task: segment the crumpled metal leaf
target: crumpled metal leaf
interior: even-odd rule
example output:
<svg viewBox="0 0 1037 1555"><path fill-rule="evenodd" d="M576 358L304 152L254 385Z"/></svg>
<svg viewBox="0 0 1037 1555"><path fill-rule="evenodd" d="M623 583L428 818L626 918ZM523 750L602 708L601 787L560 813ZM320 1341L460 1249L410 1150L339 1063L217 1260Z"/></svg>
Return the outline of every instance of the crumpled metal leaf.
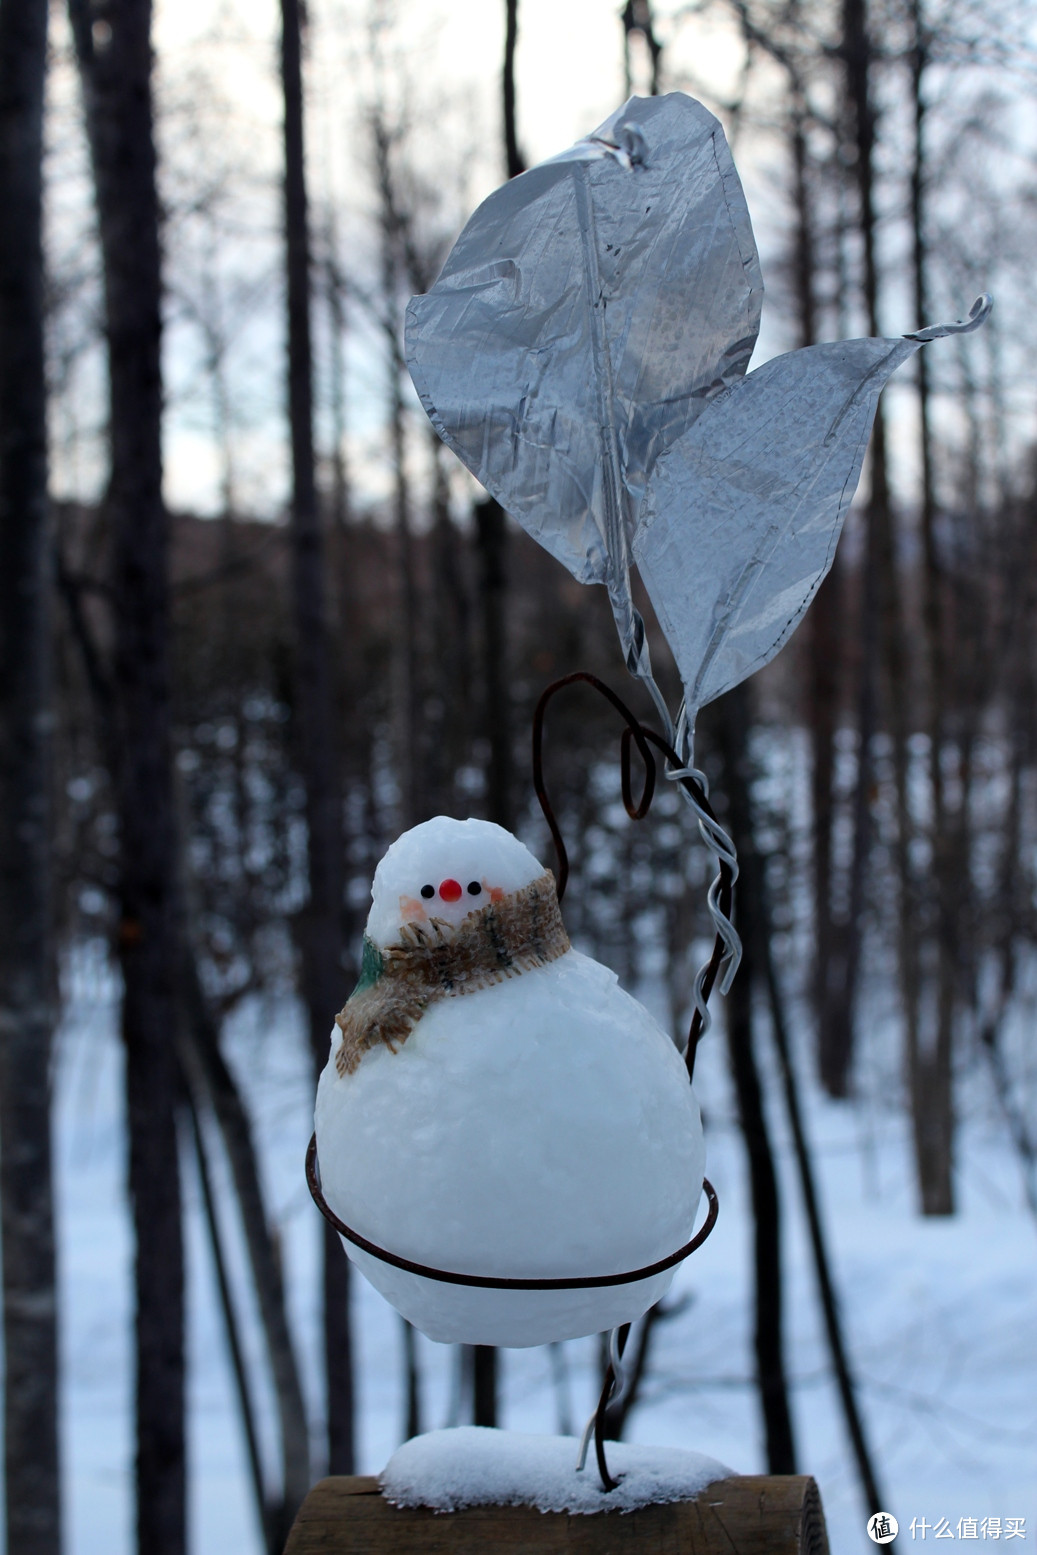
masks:
<svg viewBox="0 0 1037 1555"><path fill-rule="evenodd" d="M412 300L407 313L407 360L422 403L440 435L499 502L580 581L607 584L630 668L644 664L643 629L630 597L629 552L648 475L661 455L688 429L714 397L744 375L758 331L763 287L748 212L721 125L704 107L682 93L630 100L585 141L501 187L476 209L430 293Z"/></svg>
<svg viewBox="0 0 1037 1555"><path fill-rule="evenodd" d="M880 393L894 370L929 340L979 327L992 305L985 295L974 304L968 321L931 327L900 339L861 339L813 346L773 359L712 400L692 427L657 461L649 482L632 551L683 678L690 726L698 709L767 663L791 635L831 565L843 522L856 488Z"/></svg>
<svg viewBox="0 0 1037 1555"><path fill-rule="evenodd" d="M748 212L721 126L698 102L676 92L660 99L631 99L585 141L498 189L473 213L430 294L412 300L407 314L407 359L422 403L441 436L500 503L580 581L606 584L629 667L654 689L641 620L631 598L630 569L636 560L680 667L692 726L696 710L769 661L791 634L828 569L856 485L881 388L898 365L928 340L979 326L990 308L981 297L965 323L934 326L896 340L857 340L794 351L744 377L759 325L762 283Z"/></svg>

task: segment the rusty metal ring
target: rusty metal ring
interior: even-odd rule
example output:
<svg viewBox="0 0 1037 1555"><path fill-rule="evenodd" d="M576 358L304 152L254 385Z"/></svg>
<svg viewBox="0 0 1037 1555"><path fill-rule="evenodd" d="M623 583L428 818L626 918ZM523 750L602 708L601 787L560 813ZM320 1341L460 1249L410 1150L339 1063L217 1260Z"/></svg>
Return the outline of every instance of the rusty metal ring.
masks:
<svg viewBox="0 0 1037 1555"><path fill-rule="evenodd" d="M719 1207L717 1195L709 1179L703 1179L702 1187L708 1198L707 1220L689 1242L668 1257L637 1270L622 1274L565 1278L510 1278L474 1275L438 1269L409 1260L379 1247L346 1225L326 1203L321 1186L315 1132L306 1151L306 1178L310 1193L321 1214L338 1233L363 1251L386 1263L410 1273L444 1283L487 1289L543 1291L589 1289L634 1283L663 1272L682 1262L706 1240L715 1225Z"/></svg>

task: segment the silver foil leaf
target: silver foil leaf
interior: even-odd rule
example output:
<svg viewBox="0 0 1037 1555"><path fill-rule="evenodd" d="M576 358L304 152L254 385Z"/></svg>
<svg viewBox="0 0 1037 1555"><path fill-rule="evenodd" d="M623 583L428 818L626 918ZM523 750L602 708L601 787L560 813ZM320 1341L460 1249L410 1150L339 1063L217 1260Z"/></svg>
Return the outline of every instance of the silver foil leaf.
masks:
<svg viewBox="0 0 1037 1555"><path fill-rule="evenodd" d="M501 187L477 209L460 236L431 292L410 302L407 315L407 361L422 403L439 434L498 501L580 581L607 584L630 668L641 655L642 629L630 598L629 551L649 471L716 395L743 376L759 329L762 283L748 212L722 128L709 111L682 93L630 100L586 140Z"/></svg>
<svg viewBox="0 0 1037 1555"><path fill-rule="evenodd" d="M651 475L632 552L681 672L690 727L698 709L765 665L791 636L832 563L845 516L856 489L881 390L893 372L927 341L978 327L989 313L990 298L978 298L967 322L938 325L898 339L869 338L813 346L772 359L711 401L695 424L659 459Z"/></svg>

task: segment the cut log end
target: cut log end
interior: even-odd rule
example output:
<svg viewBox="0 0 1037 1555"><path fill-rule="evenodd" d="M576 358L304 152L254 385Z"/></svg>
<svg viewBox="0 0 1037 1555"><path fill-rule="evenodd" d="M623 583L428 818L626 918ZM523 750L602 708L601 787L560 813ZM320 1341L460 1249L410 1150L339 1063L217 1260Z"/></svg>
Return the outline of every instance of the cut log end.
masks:
<svg viewBox="0 0 1037 1555"><path fill-rule="evenodd" d="M692 1500L648 1506L632 1512L542 1513L530 1506L479 1506L448 1514L425 1508L396 1508L382 1498L377 1479L365 1475L324 1478L308 1493L292 1529L283 1555L412 1555L482 1555L491 1550L514 1555L666 1555L830 1555L817 1482L807 1476L738 1476L716 1481Z"/></svg>

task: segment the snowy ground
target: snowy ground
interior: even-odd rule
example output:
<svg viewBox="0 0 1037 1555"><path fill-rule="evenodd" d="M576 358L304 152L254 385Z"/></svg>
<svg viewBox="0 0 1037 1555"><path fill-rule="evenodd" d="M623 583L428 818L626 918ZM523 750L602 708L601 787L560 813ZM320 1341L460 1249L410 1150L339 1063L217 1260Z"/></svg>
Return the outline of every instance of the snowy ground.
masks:
<svg viewBox="0 0 1037 1555"><path fill-rule="evenodd" d="M1017 1168L980 1077L963 1080L958 1217L925 1223L914 1213L909 1144L896 1094L895 1067L877 1033L869 1102L837 1107L809 1093L808 1117L850 1345L887 1508L900 1520L903 1549L927 1522L926 1538L980 1536L983 1518L1025 1519L1025 1541L1037 1541L1037 1228L1025 1211ZM108 981L85 960L76 975L74 1006L61 1040L56 1072L68 1543L69 1555L127 1555L131 1549L130 1250L123 1193L121 1070ZM751 1369L749 1226L742 1148L733 1124L718 1031L703 1046L696 1083L707 1121L708 1173L721 1196L716 1233L679 1275L672 1294L690 1298L680 1314L656 1329L655 1363L628 1435L634 1442L695 1448L748 1473L765 1469ZM245 1011L234 1032L233 1059L250 1096L291 1282L292 1313L312 1391L317 1217L304 1186L302 1164L313 1109L307 1065L290 1007ZM192 1555L260 1552L209 1261L197 1212L198 1187L189 1177ZM830 1376L784 1118L772 1083L772 1116L781 1156L786 1224L789 1353L799 1466L819 1480L834 1553L872 1550ZM579 1340L564 1347L562 1381L547 1349L505 1353L502 1424L517 1430L550 1432L581 1425L594 1395L595 1344ZM400 1440L403 1409L399 1320L359 1279L354 1300L360 1358L360 1471L380 1470ZM419 1340L426 1428L458 1423L455 1352Z"/></svg>

